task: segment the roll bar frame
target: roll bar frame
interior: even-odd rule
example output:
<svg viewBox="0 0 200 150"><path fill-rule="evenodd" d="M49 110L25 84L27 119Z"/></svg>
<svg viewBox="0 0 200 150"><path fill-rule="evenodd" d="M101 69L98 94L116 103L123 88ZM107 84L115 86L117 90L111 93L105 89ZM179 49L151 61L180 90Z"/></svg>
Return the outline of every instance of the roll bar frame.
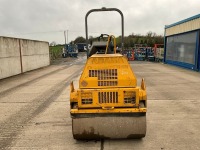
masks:
<svg viewBox="0 0 200 150"><path fill-rule="evenodd" d="M85 17L85 24L86 40L87 56L88 59L89 55L89 51L88 46L89 42L88 37L88 24L87 19L90 13L94 12L105 11L117 11L121 16L121 22L122 30L121 43L122 52L124 49L124 18L123 14L119 9L115 8L106 8L104 7L100 9L92 9L88 11Z"/></svg>

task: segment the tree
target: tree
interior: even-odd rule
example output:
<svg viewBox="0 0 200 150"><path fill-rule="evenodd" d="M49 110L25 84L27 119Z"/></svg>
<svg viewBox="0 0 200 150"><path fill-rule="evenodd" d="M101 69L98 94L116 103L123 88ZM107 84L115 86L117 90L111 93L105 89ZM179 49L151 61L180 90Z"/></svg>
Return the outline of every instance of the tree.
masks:
<svg viewBox="0 0 200 150"><path fill-rule="evenodd" d="M56 46L56 42L54 41L53 40L50 44L50 46Z"/></svg>
<svg viewBox="0 0 200 150"><path fill-rule="evenodd" d="M153 33L153 37L157 37L157 35L154 31Z"/></svg>
<svg viewBox="0 0 200 150"><path fill-rule="evenodd" d="M142 41L141 39L140 44L144 44L143 39Z"/></svg>
<svg viewBox="0 0 200 150"><path fill-rule="evenodd" d="M86 41L86 39L81 36L80 36L78 37L74 40L74 42L75 44L80 43L85 43Z"/></svg>
<svg viewBox="0 0 200 150"><path fill-rule="evenodd" d="M148 37L152 37L153 33L150 31L148 32L147 32L146 36Z"/></svg>
<svg viewBox="0 0 200 150"><path fill-rule="evenodd" d="M124 47L127 48L134 47L135 44L147 44L147 46L153 46L155 44L162 44L164 41L164 37L162 35L158 35L154 32L149 31L149 32L146 33L146 35L144 35L132 33L130 35L126 36L124 36ZM85 43L85 39L82 37L80 36L76 38L74 42L75 44L78 43ZM119 37L116 37L116 43L117 47L121 47L121 36L117 36ZM94 37L90 36L89 39L89 43L92 44L92 41L97 41L97 37ZM108 40L106 39L108 38L104 39L104 40Z"/></svg>
<svg viewBox="0 0 200 150"><path fill-rule="evenodd" d="M145 37L144 44L147 44L147 39Z"/></svg>
<svg viewBox="0 0 200 150"><path fill-rule="evenodd" d="M134 45L133 38L130 38L129 41L129 47L134 47Z"/></svg>
<svg viewBox="0 0 200 150"><path fill-rule="evenodd" d="M155 43L154 44L152 38L149 38L148 42L148 46L153 47L153 46Z"/></svg>
<svg viewBox="0 0 200 150"><path fill-rule="evenodd" d="M120 36L116 38L116 43L117 47L121 47L121 36Z"/></svg>
<svg viewBox="0 0 200 150"><path fill-rule="evenodd" d="M139 37L135 38L135 44L139 44L139 38L137 38Z"/></svg>

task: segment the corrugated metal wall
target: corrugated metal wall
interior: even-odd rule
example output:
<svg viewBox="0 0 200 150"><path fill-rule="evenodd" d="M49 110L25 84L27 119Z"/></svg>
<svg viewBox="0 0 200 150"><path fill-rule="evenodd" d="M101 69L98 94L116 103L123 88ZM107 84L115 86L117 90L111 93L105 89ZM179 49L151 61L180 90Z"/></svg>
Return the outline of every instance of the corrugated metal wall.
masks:
<svg viewBox="0 0 200 150"><path fill-rule="evenodd" d="M48 42L37 41L31 40L21 39L6 37L0 37L0 79L8 77L22 73L28 71L47 66L50 64L49 55L49 46Z"/></svg>
<svg viewBox="0 0 200 150"><path fill-rule="evenodd" d="M195 30L200 29L200 18L196 18L198 19L194 19L190 21L180 24L170 27L165 29L165 36L169 36L171 35L178 34L186 32Z"/></svg>

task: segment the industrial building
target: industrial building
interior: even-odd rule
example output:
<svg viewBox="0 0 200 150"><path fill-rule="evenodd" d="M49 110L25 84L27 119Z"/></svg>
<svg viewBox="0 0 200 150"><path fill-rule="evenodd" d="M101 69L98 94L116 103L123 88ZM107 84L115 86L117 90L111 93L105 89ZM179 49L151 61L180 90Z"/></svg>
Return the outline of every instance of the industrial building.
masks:
<svg viewBox="0 0 200 150"><path fill-rule="evenodd" d="M199 46L200 40L200 14L191 17L183 20L173 24L165 26L165 39L164 37L165 45L164 62L168 64L170 64L190 69L197 71L200 71L200 44Z"/></svg>

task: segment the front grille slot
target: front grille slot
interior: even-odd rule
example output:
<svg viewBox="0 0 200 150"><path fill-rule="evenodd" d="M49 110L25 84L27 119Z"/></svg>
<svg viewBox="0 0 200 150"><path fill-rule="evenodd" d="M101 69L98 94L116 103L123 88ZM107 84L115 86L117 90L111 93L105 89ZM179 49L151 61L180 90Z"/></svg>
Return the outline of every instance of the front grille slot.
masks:
<svg viewBox="0 0 200 150"><path fill-rule="evenodd" d="M82 99L82 104L92 104L92 99Z"/></svg>
<svg viewBox="0 0 200 150"><path fill-rule="evenodd" d="M98 86L117 86L118 82L119 81L98 81Z"/></svg>
<svg viewBox="0 0 200 150"><path fill-rule="evenodd" d="M133 91L124 91L124 103L129 104L134 104L136 99L136 93Z"/></svg>
<svg viewBox="0 0 200 150"><path fill-rule="evenodd" d="M98 86L117 86L118 84L118 76L117 69L104 69L100 70L89 70L89 77L97 77L98 79Z"/></svg>
<svg viewBox="0 0 200 150"><path fill-rule="evenodd" d="M118 103L118 92L98 92L98 100L100 104L105 103Z"/></svg>
<svg viewBox="0 0 200 150"><path fill-rule="evenodd" d="M129 103L134 104L135 102L135 98L134 97L132 98L124 98L124 103Z"/></svg>
<svg viewBox="0 0 200 150"><path fill-rule="evenodd" d="M91 92L85 92L81 93L81 103L84 104L92 104L93 103L92 94Z"/></svg>

